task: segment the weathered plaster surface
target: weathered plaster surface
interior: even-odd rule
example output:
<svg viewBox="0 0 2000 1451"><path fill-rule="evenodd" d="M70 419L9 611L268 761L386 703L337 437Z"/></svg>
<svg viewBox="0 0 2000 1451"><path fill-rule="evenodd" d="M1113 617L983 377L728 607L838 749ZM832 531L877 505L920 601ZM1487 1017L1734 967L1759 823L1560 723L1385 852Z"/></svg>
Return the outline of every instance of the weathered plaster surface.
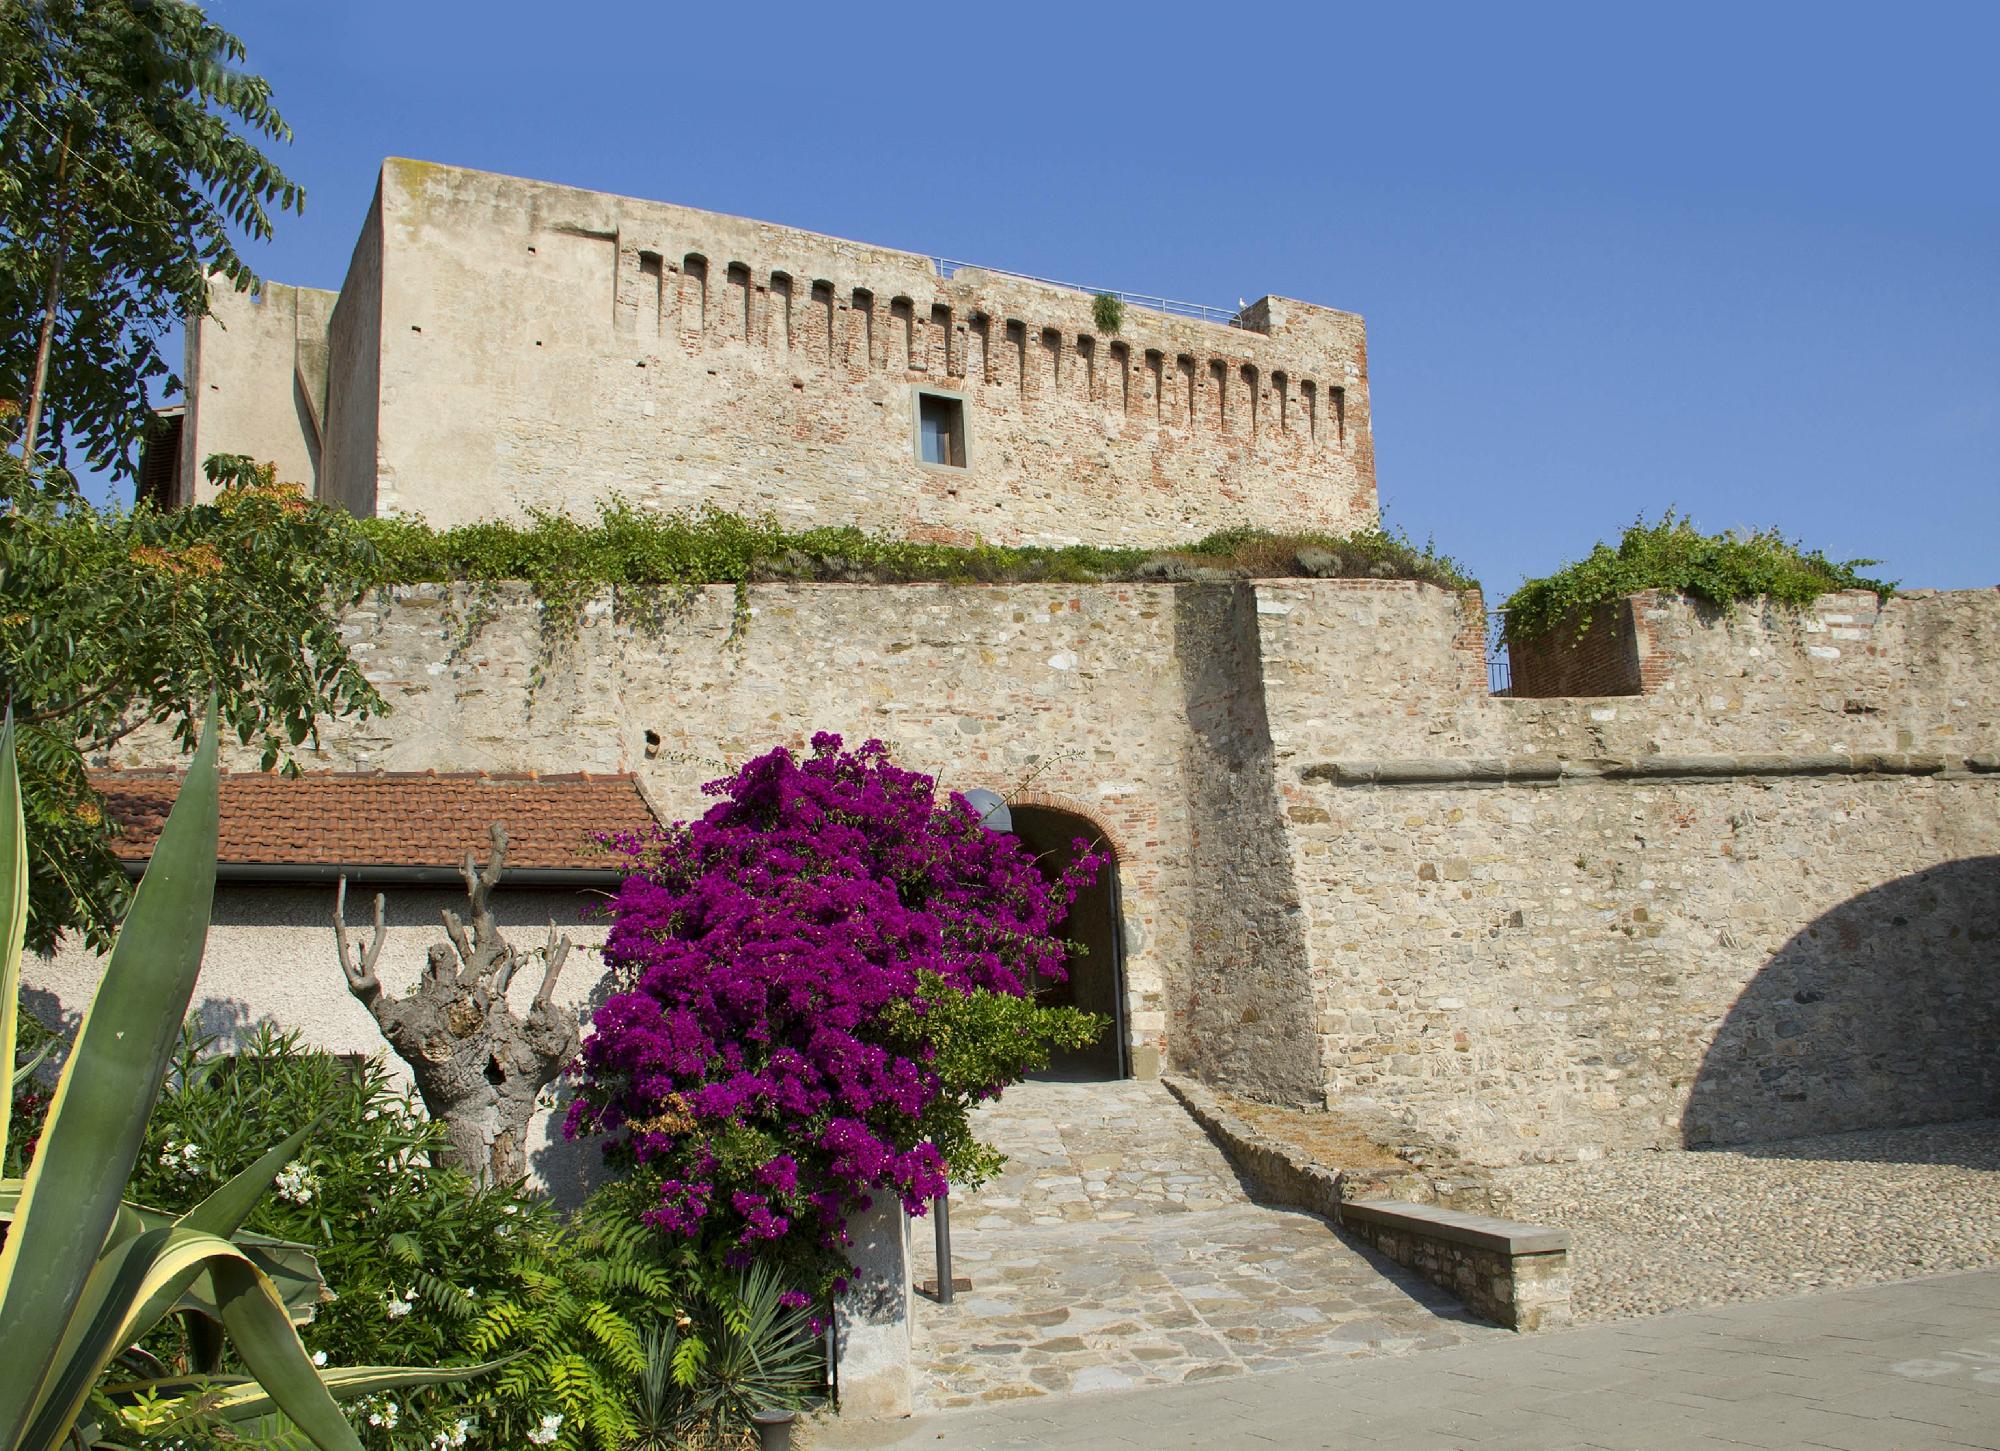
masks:
<svg viewBox="0 0 2000 1451"><path fill-rule="evenodd" d="M772 511L787 526L887 524L904 537L1001 542L1175 544L1236 524L1345 531L1377 520L1364 329L1360 317L1282 298L1260 298L1233 326L1128 307L1117 335L1096 328L1088 294L967 267L944 279L928 257L712 213L415 161L388 161L331 323L330 454L321 493L360 513L422 514L440 526L552 508L587 515L614 498L649 507ZM923 465L912 447L916 390L943 390L964 399L968 458L963 470ZM197 419L195 449L274 456L294 450L297 429L268 407L246 417L215 411ZM277 359L209 353L205 329L195 388L212 397L269 392Z"/></svg>

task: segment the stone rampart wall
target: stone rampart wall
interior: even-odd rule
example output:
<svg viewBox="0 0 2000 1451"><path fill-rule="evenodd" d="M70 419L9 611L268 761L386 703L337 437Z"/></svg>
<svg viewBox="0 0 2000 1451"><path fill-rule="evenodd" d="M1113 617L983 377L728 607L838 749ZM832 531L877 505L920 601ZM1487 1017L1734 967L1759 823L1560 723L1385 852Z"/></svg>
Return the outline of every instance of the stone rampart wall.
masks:
<svg viewBox="0 0 2000 1451"><path fill-rule="evenodd" d="M1477 597L1396 581L1265 581L1239 586L757 586L744 630L732 634L733 591L709 588L659 615L593 601L575 639L549 653L538 604L522 590L398 589L352 614L347 635L397 713L327 733L321 767L637 770L667 817L700 809L699 782L778 741L802 746L820 728L890 740L900 758L957 788L1014 786L1092 817L1119 846L1133 1061L1159 1059L1256 1097L1354 1097L1477 1163L1495 1164L2000 1112L2000 875L2000 593L1829 597L1802 615L1748 608L1724 620L1673 598L1643 602L1658 680L1637 698L1516 700L1485 694Z"/></svg>
<svg viewBox="0 0 2000 1451"><path fill-rule="evenodd" d="M1456 614L1448 598L1415 591L1398 604L1404 628L1386 629L1390 594L1280 588L1264 590L1263 643L1278 780L1325 1013L1320 1029L1329 1097L1362 1097L1483 1164L1761 1138L2000 1112L2000 776L2000 593L1826 597L1805 613L1747 607L1729 619L1675 598L1641 598L1636 610L1652 637L1649 693L1617 699L1514 700L1474 694L1445 656Z"/></svg>

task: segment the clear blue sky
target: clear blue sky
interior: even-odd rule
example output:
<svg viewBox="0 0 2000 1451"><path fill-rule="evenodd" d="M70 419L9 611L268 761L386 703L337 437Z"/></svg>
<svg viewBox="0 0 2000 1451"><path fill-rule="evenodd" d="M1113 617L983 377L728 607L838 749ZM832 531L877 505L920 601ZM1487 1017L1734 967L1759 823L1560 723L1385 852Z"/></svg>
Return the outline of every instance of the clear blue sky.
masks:
<svg viewBox="0 0 2000 1451"><path fill-rule="evenodd" d="M399 154L651 197L1059 278L1220 304L1276 292L1364 313L1369 326L1380 489L1391 521L1460 555L1496 595L1671 504L1709 528L1776 524L1837 556L1878 555L1905 584L1968 588L2000 582L2000 6L1688 5L658 5L629 0L284 3L214 0L210 12L244 38L298 137L284 161L310 200L254 262L276 280L337 287L382 156Z"/></svg>

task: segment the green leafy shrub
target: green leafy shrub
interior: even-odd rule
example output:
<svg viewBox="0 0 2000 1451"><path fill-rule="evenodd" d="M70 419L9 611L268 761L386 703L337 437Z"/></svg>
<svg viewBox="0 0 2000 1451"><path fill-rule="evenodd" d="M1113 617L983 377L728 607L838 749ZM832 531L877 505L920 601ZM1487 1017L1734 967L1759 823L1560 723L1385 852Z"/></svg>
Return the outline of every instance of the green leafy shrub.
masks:
<svg viewBox="0 0 2000 1451"><path fill-rule="evenodd" d="M365 1402L355 1419L366 1443L383 1451L425 1451L437 1444L510 1451L533 1444L612 1451L621 1446L645 1327L679 1311L684 1281L640 1235L618 1235L594 1219L567 1226L518 1184L485 1189L435 1162L445 1136L376 1058L358 1062L303 1046L298 1033L259 1028L238 1053L220 1057L193 1029L185 1029L167 1088L149 1128L142 1184L155 1203L172 1204L198 1194L252 1148L241 1125L277 1114L321 1123L306 1151L280 1175L276 1191L253 1216L253 1227L312 1245L333 1296L301 1333L309 1349L333 1363L384 1361L445 1364L518 1356L482 1384ZM556 1433L548 1444L532 1440L546 1425Z"/></svg>
<svg viewBox="0 0 2000 1451"><path fill-rule="evenodd" d="M1115 293L1101 292L1094 296L1092 302L1092 315L1095 326L1100 332L1115 335L1121 331L1124 315L1124 303Z"/></svg>
<svg viewBox="0 0 2000 1451"><path fill-rule="evenodd" d="M358 1062L304 1046L298 1033L261 1028L228 1056L188 1026L148 1133L134 1194L166 1208L201 1197L258 1147L249 1125L274 1114L320 1125L252 1218L250 1227L312 1246L332 1296L301 1332L307 1348L331 1363L394 1361L436 1365L508 1360L482 1380L411 1394L380 1395L356 1406L353 1416L364 1443L377 1451L512 1451L543 1444L561 1451L621 1451L646 1428L641 1395L648 1339L669 1338L675 1350L668 1400L678 1427L693 1405L730 1405L726 1389L745 1333L759 1362L783 1361L793 1342L742 1309L751 1302L738 1275L705 1269L686 1247L662 1243L622 1186L615 1186L566 1221L521 1185L481 1189L464 1175L435 1164L444 1135L376 1058ZM183 1348L168 1337L147 1347L170 1362Z"/></svg>
<svg viewBox="0 0 2000 1451"><path fill-rule="evenodd" d="M1624 531L1616 547L1599 542L1587 556L1546 577L1527 581L1503 603L1508 640L1535 640L1565 629L1581 636L1601 606L1638 591L1656 589L1683 593L1731 613L1739 602L1762 597L1797 608L1832 590L1868 589L1887 599L1895 585L1859 573L1879 560L1859 559L1838 562L1785 537L1775 529L1703 535L1690 521L1670 511L1654 524L1642 517Z"/></svg>

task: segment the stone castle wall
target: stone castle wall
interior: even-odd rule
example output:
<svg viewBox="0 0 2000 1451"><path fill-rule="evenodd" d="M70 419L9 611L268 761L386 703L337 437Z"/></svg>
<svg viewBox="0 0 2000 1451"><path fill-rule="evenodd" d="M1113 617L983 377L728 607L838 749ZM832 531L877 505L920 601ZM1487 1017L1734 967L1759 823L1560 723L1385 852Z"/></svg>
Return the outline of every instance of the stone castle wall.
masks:
<svg viewBox="0 0 2000 1451"><path fill-rule="evenodd" d="M1013 786L1097 822L1120 858L1129 1038L1139 1072L1165 1061L1249 1095L1287 1102L1361 1101L1470 1160L1495 1164L2000 1112L2000 670L2000 593L1827 597L1802 615L1748 608L1724 619L1675 598L1640 601L1653 643L1653 688L1644 696L1536 700L1486 694L1478 597L1400 581L1286 581L1180 586L756 586L746 629L732 639L733 592L714 587L659 617L594 601L575 640L548 657L537 602L504 587L472 629L473 596L436 587L399 588L351 614L347 636L396 714L328 732L320 767L638 771L665 816L700 809L699 783L752 753L826 729L890 740L899 758L956 788Z"/></svg>
<svg viewBox="0 0 2000 1451"><path fill-rule="evenodd" d="M1364 324L1354 315L1269 296L1242 310L1235 326L1128 306L1116 335L1097 328L1088 294L966 266L945 279L930 258L717 214L399 159L387 164L334 314L325 458L312 461L320 494L366 513L421 514L440 526L522 514L531 507L586 514L613 498L653 507L771 511L788 527L856 524L906 537L957 542L1171 545L1237 525L1345 532L1377 522ZM213 299L218 316L195 327L196 392L247 401L198 420L190 450L303 459L298 422L283 408L293 339L268 307L226 292ZM917 458L917 397L945 393L963 406L966 467L948 469Z"/></svg>

